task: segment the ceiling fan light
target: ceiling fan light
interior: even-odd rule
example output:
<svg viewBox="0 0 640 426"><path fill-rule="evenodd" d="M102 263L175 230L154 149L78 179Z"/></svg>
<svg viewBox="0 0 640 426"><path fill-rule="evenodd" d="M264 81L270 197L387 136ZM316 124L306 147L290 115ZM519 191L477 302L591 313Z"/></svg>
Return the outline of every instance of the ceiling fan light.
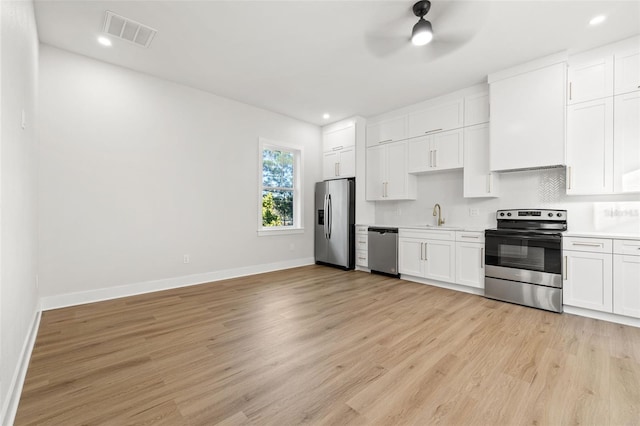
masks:
<svg viewBox="0 0 640 426"><path fill-rule="evenodd" d="M422 46L428 44L433 38L432 26L430 22L421 18L413 27L411 40L414 45L418 46Z"/></svg>

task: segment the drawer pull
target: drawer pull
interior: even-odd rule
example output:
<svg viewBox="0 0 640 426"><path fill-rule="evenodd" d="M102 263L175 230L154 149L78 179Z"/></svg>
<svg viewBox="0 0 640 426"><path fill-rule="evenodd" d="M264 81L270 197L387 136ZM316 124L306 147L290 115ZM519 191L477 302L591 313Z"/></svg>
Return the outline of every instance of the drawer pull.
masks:
<svg viewBox="0 0 640 426"><path fill-rule="evenodd" d="M462 238L467 238L478 239L481 237L477 236L465 235L461 235Z"/></svg>
<svg viewBox="0 0 640 426"><path fill-rule="evenodd" d="M426 134L440 131L444 130L441 128L440 128L439 129L435 129L423 132Z"/></svg>
<svg viewBox="0 0 640 426"><path fill-rule="evenodd" d="M564 280L567 280L568 275L567 271L567 267L568 257L566 256L564 256L564 274Z"/></svg>
<svg viewBox="0 0 640 426"><path fill-rule="evenodd" d="M595 247L602 247L602 244L600 243L581 243L573 242L575 243L570 243L574 246L578 246Z"/></svg>

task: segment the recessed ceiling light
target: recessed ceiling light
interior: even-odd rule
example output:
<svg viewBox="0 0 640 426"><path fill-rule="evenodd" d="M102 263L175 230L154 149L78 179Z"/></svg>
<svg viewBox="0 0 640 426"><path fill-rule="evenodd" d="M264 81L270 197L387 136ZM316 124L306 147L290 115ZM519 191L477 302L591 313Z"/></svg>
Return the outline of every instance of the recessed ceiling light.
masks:
<svg viewBox="0 0 640 426"><path fill-rule="evenodd" d="M325 119L325 120L330 118L330 114L326 113L323 114L323 119Z"/></svg>
<svg viewBox="0 0 640 426"><path fill-rule="evenodd" d="M601 15L597 15L599 16L596 16L589 21L589 24L593 26L600 24L605 21L606 17L607 16Z"/></svg>
<svg viewBox="0 0 640 426"><path fill-rule="evenodd" d="M111 40L109 38L102 36L101 36L97 38L98 43L99 43L104 46L111 46L112 44Z"/></svg>

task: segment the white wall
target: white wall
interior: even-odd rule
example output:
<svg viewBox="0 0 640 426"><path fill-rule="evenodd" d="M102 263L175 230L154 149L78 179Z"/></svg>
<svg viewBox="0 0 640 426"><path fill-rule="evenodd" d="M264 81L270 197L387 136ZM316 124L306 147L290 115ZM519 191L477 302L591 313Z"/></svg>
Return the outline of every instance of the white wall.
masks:
<svg viewBox="0 0 640 426"><path fill-rule="evenodd" d="M40 51L40 99L39 278L44 308L142 291L311 262L313 258L313 183L321 178L319 127L180 85L42 45ZM304 150L304 234L258 237L258 137L302 145ZM183 254L190 254L190 264L183 264ZM79 292L76 298L59 297Z"/></svg>
<svg viewBox="0 0 640 426"><path fill-rule="evenodd" d="M0 409L0 424L10 424L16 408L24 370L22 361L29 350L30 333L35 327L38 308L38 294L36 280L36 253L37 233L36 210L36 117L38 42L32 2L2 0L0 4L1 23L0 106ZM26 127L22 128L22 109L26 113Z"/></svg>
<svg viewBox="0 0 640 426"><path fill-rule="evenodd" d="M439 172L418 176L417 201L376 202L376 223L405 225L420 224L436 224L436 218L432 216L434 204L440 202L447 225L476 227L482 229L496 226L495 214L497 209L539 208L564 209L568 211L569 232L600 232L640 234L640 194L598 196L567 196L565 189L565 168L506 173L500 174L500 198L463 198L463 170ZM480 216L475 217L468 216L470 208L479 209Z"/></svg>

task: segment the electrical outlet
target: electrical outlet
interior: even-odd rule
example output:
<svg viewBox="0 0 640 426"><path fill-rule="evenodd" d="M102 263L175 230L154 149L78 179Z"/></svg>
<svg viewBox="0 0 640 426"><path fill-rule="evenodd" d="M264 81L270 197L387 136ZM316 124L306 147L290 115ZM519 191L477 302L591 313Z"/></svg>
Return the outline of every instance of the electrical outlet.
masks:
<svg viewBox="0 0 640 426"><path fill-rule="evenodd" d="M470 208L469 211L469 216L474 217L480 216L479 215L479 209L474 208Z"/></svg>
<svg viewBox="0 0 640 426"><path fill-rule="evenodd" d="M185 254L183 257L183 263L186 264L190 263L190 258L189 254Z"/></svg>

